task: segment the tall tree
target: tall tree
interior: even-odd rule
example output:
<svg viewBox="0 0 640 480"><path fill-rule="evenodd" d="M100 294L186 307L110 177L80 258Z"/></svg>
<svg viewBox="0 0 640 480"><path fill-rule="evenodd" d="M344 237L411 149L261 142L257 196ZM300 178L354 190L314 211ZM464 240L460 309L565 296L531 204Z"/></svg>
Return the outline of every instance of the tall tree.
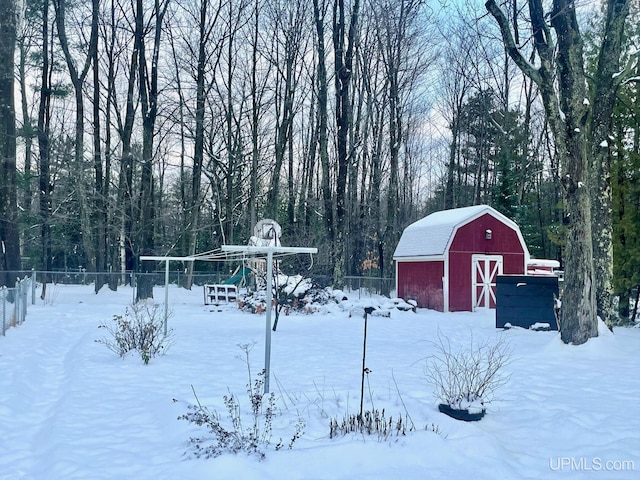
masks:
<svg viewBox="0 0 640 480"><path fill-rule="evenodd" d="M382 64L387 103L387 130L388 140L387 147L389 162L386 227L383 237L385 253L390 258L400 237L402 226L406 223L405 215L411 209L413 176L411 170L409 150L409 128L412 92L420 77L425 72L433 54L426 51L424 35L430 20L423 15L425 4L423 0L380 0L373 6L377 36L378 50ZM386 262L385 276L389 277L393 275L393 262Z"/></svg>
<svg viewBox="0 0 640 480"><path fill-rule="evenodd" d="M215 86L218 95L224 121L223 125L222 146L225 152L223 161L218 163L223 172L223 185L221 221L225 241L231 244L235 243L235 229L238 212L237 208L243 187L240 182L243 167L244 129L241 123L242 114L246 111L245 103L248 98L246 90L247 85L240 73L244 65L242 60L245 50L240 35L249 23L250 2L246 0L235 2L228 2L224 22L224 48L219 72L216 76Z"/></svg>
<svg viewBox="0 0 640 480"><path fill-rule="evenodd" d="M439 77L444 103L441 113L448 123L451 137L446 165L446 170L443 209L449 209L459 207L460 194L457 187L460 176L460 150L462 121L462 111L467 97L472 87L472 82L468 73L471 69L471 55L475 49L474 45L477 41L477 37L470 32L466 23L456 18L444 26L442 34L446 40L439 62L442 73Z"/></svg>
<svg viewBox="0 0 640 480"><path fill-rule="evenodd" d="M38 25L39 21L37 11L29 5L29 2L23 2L20 18L23 19L17 40L19 50L17 72L20 89L21 124L19 127L18 136L24 138L23 192L19 201L22 205L27 215L31 214L33 199L33 180L36 175L33 168L34 152L34 141L37 137L37 130L32 109L31 89L28 83L33 74L34 63L32 59L32 49L37 46ZM30 247L25 246L25 251Z"/></svg>
<svg viewBox="0 0 640 480"><path fill-rule="evenodd" d="M52 198L53 188L51 176L51 101L54 87L51 79L53 68L51 55L51 32L49 22L49 0L43 0L41 13L42 66L40 80L40 95L38 111L38 131L39 165L40 172L39 179L39 201L41 252L41 267L46 272L41 295L44 300L46 295L47 275L52 269L52 246L51 221L53 206Z"/></svg>
<svg viewBox="0 0 640 480"><path fill-rule="evenodd" d="M554 0L552 12L545 12L542 0L529 0L529 18L538 62L537 66L528 61L523 55L511 29L511 23L494 0L489 0L485 5L498 23L507 52L522 72L536 83L540 90L550 128L553 133L556 150L563 172L562 179L565 191L565 220L567 228L567 245L565 255L565 283L560 326L562 339L565 343L580 344L597 335L596 279L594 273L592 227L591 194L593 178L590 174L590 165L587 156L589 149L589 119L594 102L599 102L598 98L589 99L584 64L583 39L578 25L575 2L568 0ZM624 23L626 16L625 9L618 9L616 5L629 0L607 0L607 10ZM621 51L613 49L609 54L619 57Z"/></svg>
<svg viewBox="0 0 640 480"><path fill-rule="evenodd" d="M91 42L95 42L91 49L92 79L92 124L94 183L94 192L92 217L95 258L95 266L97 274L95 280L94 289L97 294L107 281L108 257L109 250L108 233L108 216L107 201L109 192L110 174L110 162L109 149L105 147L105 164L103 168L102 132L101 125L101 86L100 82L101 76L98 51L99 0L92 0L92 27Z"/></svg>
<svg viewBox="0 0 640 480"><path fill-rule="evenodd" d="M147 60L146 35L146 28L144 24L144 0L136 0L135 41L138 52L138 75L143 134L142 149L142 165L139 204L139 215L138 224L140 239L140 255L154 255L155 205L154 178L153 174L155 125L158 113L158 82L160 46L164 16L170 0L154 0L153 15L154 20L152 49L150 61ZM153 297L153 281L149 276L143 275L138 283L136 299L141 300ZM151 262L143 262L142 270L146 273L150 272L152 268Z"/></svg>
<svg viewBox="0 0 640 480"><path fill-rule="evenodd" d="M74 152L74 163L78 172L77 179L77 184L82 185L84 180L82 176L84 159L84 84L97 48L98 32L98 14L99 4L98 0L92 0L92 8L90 28L90 35L84 58L79 61L80 65L75 64L79 52L72 51L67 32L67 21L68 13L66 0L52 0L55 12L55 19L57 30L57 34L74 90L76 114L75 121ZM92 211L95 207L91 202L95 195L89 195L81 188L78 194L78 199L81 205L81 212L84 246L91 264L87 266L91 269L98 268L95 258L98 253L93 242L94 230L89 219ZM82 39L80 44L84 44L86 39ZM82 31L82 25L77 27Z"/></svg>
<svg viewBox="0 0 640 480"><path fill-rule="evenodd" d="M263 108L263 99L265 88L265 81L260 82L259 75L259 42L261 11L260 0L255 0L253 15L253 22L251 34L249 42L251 46L251 77L250 81L251 111L250 126L251 124L251 161L249 187L249 219L248 230L252 231L258 220L259 172L260 140L259 130L260 128L260 119Z"/></svg>
<svg viewBox="0 0 640 480"><path fill-rule="evenodd" d="M629 10L630 0L608 0L602 41L599 51L596 70L590 85L590 101L592 108L588 111L589 117L587 121L587 137L590 141L589 150L592 189L594 193L592 200L593 242L594 269L596 285L597 314L611 329L612 318L615 314L613 303L613 241L611 173L611 159L614 149L609 147L609 139L614 135L612 118L618 90L625 75L619 75L625 23Z"/></svg>
<svg viewBox="0 0 640 480"><path fill-rule="evenodd" d="M278 32L273 41L273 50L271 54L271 60L276 76L274 83L275 95L274 101L275 113L275 121L274 158L271 177L268 189L266 213L272 218L278 219L278 212L281 199L280 188L282 169L290 147L293 141L297 97L300 93L299 89L301 62L305 52L306 40L304 29L307 24L307 18L305 14L306 5L305 0L286 1L279 0L270 4L268 14L273 31Z"/></svg>
<svg viewBox="0 0 640 480"><path fill-rule="evenodd" d="M614 117L614 136L607 141L607 150L615 149L612 161L612 178L614 250L614 291L619 300L619 321L624 323L637 318L640 296L640 61L636 61L635 68L630 69L630 77L624 81L618 93L618 99ZM629 29L625 36L627 45L637 45L640 40L640 5L631 5L628 23Z"/></svg>
<svg viewBox="0 0 640 480"><path fill-rule="evenodd" d="M327 3L323 0L313 0L314 21L316 38L316 51L317 63L315 77L316 81L317 109L317 131L318 153L322 172L321 185L324 224L328 246L329 265L333 265L335 256L335 230L333 200L333 189L331 183L331 167L328 148L328 86L325 41L325 19L328 7Z"/></svg>
<svg viewBox="0 0 640 480"><path fill-rule="evenodd" d="M14 89L15 64L14 60L17 34L17 27L16 23L17 15L16 2L12 0L0 0L0 35L0 241L1 245L0 254L0 285L9 285L15 275L9 272L19 270L21 266L19 232L17 220L16 141L16 127Z"/></svg>
<svg viewBox="0 0 640 480"><path fill-rule="evenodd" d="M334 0L333 13L333 37L335 80L335 106L337 157L336 189L335 196L336 205L333 274L333 283L338 287L343 285L345 273L345 241L346 189L349 157L348 152L349 131L351 124L351 107L350 88L351 84L359 18L360 0L354 0L347 24L347 13L344 0Z"/></svg>
<svg viewBox="0 0 640 480"><path fill-rule="evenodd" d="M211 90L213 81L208 72L215 69L220 57L221 42L216 37L216 28L221 14L222 2L214 6L209 0L201 0L197 11L184 11L198 33L191 38L185 31L186 50L192 58L187 65L188 70L195 73L194 77L196 93L195 106L195 130L193 140L193 162L190 181L184 178L183 182L190 184L189 195L183 194L186 219L185 223L187 243L187 254L193 256L196 252L200 218L200 211L203 199L202 188L202 173L204 161L205 143L206 100ZM188 262L186 282L187 289L191 287L194 262ZM179 89L180 101L179 109L184 108L180 80L179 71L176 76ZM174 57L177 63L178 52L174 51Z"/></svg>
<svg viewBox="0 0 640 480"><path fill-rule="evenodd" d="M118 93L118 60L123 56L120 51L126 51L125 46L121 45L117 33L123 30L115 14L123 7L117 4L118 0L111 0L109 29L104 36L109 38L108 45L106 49L107 61L107 91L109 102L108 114L112 111L116 130L120 139L121 149L119 165L117 200L117 217L120 223L117 227L120 248L114 248L112 255L114 265L120 264L122 271L131 271L137 267L136 252L137 244L133 228L136 211L134 199L134 161L133 138L137 106L136 87L138 66L139 43L134 41L129 56L129 61L127 65L126 88L124 106L119 104ZM123 259L119 257L121 249ZM129 38L121 43L128 43ZM136 35L134 28L134 39Z"/></svg>

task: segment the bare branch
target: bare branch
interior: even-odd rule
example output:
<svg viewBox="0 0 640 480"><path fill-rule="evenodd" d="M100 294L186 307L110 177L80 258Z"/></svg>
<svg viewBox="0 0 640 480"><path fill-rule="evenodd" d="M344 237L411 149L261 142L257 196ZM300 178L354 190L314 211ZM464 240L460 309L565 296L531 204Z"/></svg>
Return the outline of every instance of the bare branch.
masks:
<svg viewBox="0 0 640 480"><path fill-rule="evenodd" d="M488 0L484 5L498 23L507 52L512 59L524 74L539 85L543 82L538 69L534 66L523 56L515 42L510 27L509 22L503 11L499 8L494 0Z"/></svg>

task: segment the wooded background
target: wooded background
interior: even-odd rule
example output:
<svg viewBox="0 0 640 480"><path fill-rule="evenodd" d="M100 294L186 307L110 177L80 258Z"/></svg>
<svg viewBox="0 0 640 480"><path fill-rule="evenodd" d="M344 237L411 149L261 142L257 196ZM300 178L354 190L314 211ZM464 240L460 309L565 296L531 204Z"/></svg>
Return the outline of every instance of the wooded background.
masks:
<svg viewBox="0 0 640 480"><path fill-rule="evenodd" d="M12 282L12 272L24 269L112 272L153 270L156 265L139 265L138 255L188 255L217 248L222 244L246 244L258 219L273 218L283 226L283 245L318 247L310 275L326 276L338 287L346 275L393 276L393 252L404 226L436 210L486 203L518 222L533 257L564 260L567 224L562 166L538 84L522 73L505 48L498 23L481 2L401 0L0 0L0 145L3 153L0 176L0 204L3 284ZM628 315L628 300L640 280L640 110L639 79L640 9L637 2L626 2L629 9L619 63L628 66L617 85L611 128L601 146L611 167L600 175L610 186L615 295L620 295L622 316ZM584 69L588 80L596 78L599 54L610 27L605 7L624 2L575 1L584 49ZM536 35L527 1L510 1L499 5L512 29L518 49L536 64ZM195 264L195 269L232 268L218 264ZM593 103L596 90L590 83L585 101ZM110 278L98 276L96 291ZM308 258L293 268L309 268Z"/></svg>

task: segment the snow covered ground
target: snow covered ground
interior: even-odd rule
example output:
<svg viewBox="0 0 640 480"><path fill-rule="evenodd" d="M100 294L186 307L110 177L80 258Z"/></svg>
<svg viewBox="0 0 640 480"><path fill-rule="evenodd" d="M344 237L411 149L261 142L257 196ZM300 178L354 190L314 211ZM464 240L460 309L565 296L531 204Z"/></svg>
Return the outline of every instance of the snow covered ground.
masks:
<svg viewBox="0 0 640 480"><path fill-rule="evenodd" d="M247 368L239 345L255 343L249 359L254 373L264 364L265 316L242 312L234 307L204 306L201 288L190 291L171 287L169 297L173 315L169 322L174 342L166 354L145 365L133 354L122 359L96 341L106 335L98 325L123 312L133 297L129 288L95 294L90 286L50 286L49 300L29 307L26 322L0 338L0 479L244 479L564 479L640 479L640 329L621 328L578 347L562 345L556 332L533 332L520 329L496 330L493 311L447 314L424 310L415 313L393 310L390 318L369 316L367 346L368 383L364 409L384 409L388 417L408 412L417 429L406 436L380 442L376 436L351 435L329 439L329 419L359 412L362 359L363 319L336 304L312 315L283 315L272 338L271 389L276 395L279 414L274 422L273 440L289 438L299 417L306 421L305 433L292 450L268 451L265 460L243 454L206 459L190 457L188 439L207 432L179 418L195 400L192 386L201 403L225 415L223 396L235 392L246 411L242 416L248 423ZM455 345L506 337L514 353L507 370L511 377L480 422L459 422L439 413L432 387L425 378L425 359L432 354L439 331ZM154 297L162 301L164 292L158 287Z"/></svg>

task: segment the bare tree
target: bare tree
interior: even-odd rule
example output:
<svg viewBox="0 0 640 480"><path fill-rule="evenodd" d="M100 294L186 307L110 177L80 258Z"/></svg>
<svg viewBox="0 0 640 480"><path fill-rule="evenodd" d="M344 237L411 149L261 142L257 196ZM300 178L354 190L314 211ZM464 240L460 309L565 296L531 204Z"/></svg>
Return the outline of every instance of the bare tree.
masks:
<svg viewBox="0 0 640 480"><path fill-rule="evenodd" d="M238 216L238 206L242 191L241 180L241 173L243 169L244 139L244 127L242 120L248 98L246 91L247 85L240 70L244 68L243 61L245 50L240 34L249 23L250 2L246 0L235 2L228 2L227 14L224 20L224 47L221 52L223 58L220 63L219 77L214 86L218 96L223 115L222 132L222 146L224 153L224 162L218 162L223 174L223 182L221 222L224 230L224 238L227 243L234 244L236 220Z"/></svg>
<svg viewBox="0 0 640 480"><path fill-rule="evenodd" d="M344 0L335 0L333 8L333 42L334 54L336 111L335 116L337 129L336 136L337 167L335 199L336 203L335 232L334 244L335 254L333 261L333 284L340 288L344 282L345 270L345 242L346 190L349 158L348 151L349 132L351 124L351 104L350 91L352 79L354 54L356 47L360 9L360 0L353 0L348 18Z"/></svg>
<svg viewBox="0 0 640 480"><path fill-rule="evenodd" d="M222 8L222 1L215 4L205 0L201 0L196 11L186 10L182 12L190 20L189 24L198 34L190 37L189 30L183 31L186 52L190 59L185 67L193 78L196 92L194 117L195 129L193 137L193 163L190 179L184 178L181 183L182 195L186 218L184 235L187 239L186 247L188 255L194 255L196 251L200 220L200 209L203 201L202 182L202 171L204 162L205 138L206 100L211 91L214 80L210 72L216 69L220 56L221 41L217 37L217 29ZM176 66L176 81L178 86L179 102L178 108L182 111L187 100L183 96L180 78L180 68ZM187 276L185 282L186 288L191 288L194 263L190 261L187 265ZM188 196L184 191L184 183L190 184L190 190ZM174 47L173 56L176 63L180 54ZM184 115L180 114L180 129L184 128ZM180 137L184 143L184 132ZM183 147L181 155L185 154Z"/></svg>
<svg viewBox="0 0 640 480"><path fill-rule="evenodd" d="M98 50L99 0L92 0L92 26L91 41L96 43L91 49L92 77L92 86L93 92L92 101L93 107L92 114L93 120L92 124L94 180L94 192L92 217L94 228L94 240L96 276L94 287L96 294L108 280L106 274L108 266L109 247L108 234L108 218L107 201L109 192L110 174L110 159L107 147L105 157L106 163L103 167L103 157L101 119L101 101L100 68Z"/></svg>
<svg viewBox="0 0 640 480"><path fill-rule="evenodd" d="M443 208L450 209L459 206L458 201L459 194L456 184L459 180L460 170L459 164L460 148L461 120L462 110L468 94L471 88L471 81L467 72L470 53L474 50L468 44L475 42L476 37L468 32L463 25L455 25L449 24L447 29L443 32L445 36L447 45L443 51L440 60L443 64L441 68L443 73L440 78L444 104L442 109L448 124L451 135L447 165Z"/></svg>
<svg viewBox="0 0 640 480"><path fill-rule="evenodd" d="M66 0L52 0L55 12L55 19L57 30L57 34L74 90L76 114L75 123L74 150L75 148L74 161L78 173L77 185L83 185L83 179L80 173L84 171L83 165L84 161L84 96L83 87L97 48L98 32L98 18L99 0L92 0L90 34L86 54L83 59L79 61L80 65L76 65L76 59L78 52L72 52L67 32L67 22L68 12ZM95 258L99 251L101 256L103 249L98 250L94 242L94 231L92 227L91 214L95 207L92 203L96 195L86 194L80 186L78 197L81 204L81 210L84 247L91 264L87 266L92 269L98 267ZM77 28L82 35L82 24ZM82 39L78 44L83 44L87 39ZM99 268L105 268L103 263Z"/></svg>
<svg viewBox="0 0 640 480"><path fill-rule="evenodd" d="M51 228L50 221L52 213L52 201L53 185L51 180L50 139L52 83L51 79L52 71L52 64L50 44L51 40L51 32L49 24L49 1L45 0L42 5L41 31L42 35L42 63L38 117L38 137L40 174L39 179L39 199L41 254L41 266L47 272L51 271L52 263L51 252L52 248L51 241ZM47 276L45 276L41 295L44 300L46 294Z"/></svg>
<svg viewBox="0 0 640 480"><path fill-rule="evenodd" d="M138 102L136 94L137 70L139 46L135 41L129 53L129 62L125 65L126 71L126 87L124 105L120 104L118 93L119 58L123 58L127 43L129 39L122 40L118 37L118 33L126 29L119 23L124 21L116 16L116 12L124 7L117 4L117 0L111 0L109 28L104 36L109 38L106 49L107 61L107 91L109 102L109 112L113 112L113 121L120 140L121 148L119 167L116 216L120 219L120 223L117 227L120 247L123 252L121 259L118 252L113 252L113 264L121 264L123 271L132 271L135 267L136 248L133 227L136 215L136 207L133 199L134 193L134 154L132 145L136 114Z"/></svg>
<svg viewBox="0 0 640 480"><path fill-rule="evenodd" d="M422 0L401 0L397 1L378 1L373 8L378 47L384 73L383 79L386 89L388 124L388 146L389 166L386 223L386 228L383 237L385 254L390 257L400 236L402 227L405 223L405 212L410 209L412 198L411 171L408 144L412 91L430 63L433 54L426 53L424 35L429 19L423 15L425 5ZM386 262L385 276L392 276L393 262Z"/></svg>
<svg viewBox="0 0 640 480"><path fill-rule="evenodd" d="M30 96L29 79L34 75L33 71L35 67L30 59L33 49L37 47L38 25L34 19L37 15L23 2L21 13L18 17L22 19L17 37L18 57L17 73L20 90L21 123L18 127L19 136L24 139L24 162L23 169L25 181L24 191L20 200L26 213L31 213L33 198L33 178L37 174L33 171L34 149L34 141L37 137L37 129L33 111L33 100Z"/></svg>
<svg viewBox="0 0 640 480"><path fill-rule="evenodd" d="M167 10L169 0L154 0L154 4L152 16L154 20L152 51L150 60L148 64L145 38L144 11L144 0L136 0L135 41L138 52L138 74L143 133L142 150L142 166L139 203L140 253L144 255L154 254L154 220L156 212L154 206L154 179L153 174L155 126L158 112L158 81L160 46L164 16ZM143 276L138 283L136 299L141 300L153 297L153 283L151 278ZM148 272L153 266L143 263L143 271Z"/></svg>
<svg viewBox="0 0 640 480"><path fill-rule="evenodd" d="M334 244L335 234L333 199L331 183L331 169L328 148L328 87L325 42L325 24L328 5L324 0L313 0L314 20L316 37L317 61L316 83L317 95L317 130L318 152L320 160L322 173L321 184L325 228L328 241L328 257L331 264L333 264L335 252Z"/></svg>
<svg viewBox="0 0 640 480"><path fill-rule="evenodd" d="M260 56L260 21L262 17L261 0L255 0L253 12L253 22L249 42L251 46L251 64L250 85L251 107L250 125L251 131L251 160L248 202L249 206L249 231L252 231L258 220L258 202L260 190L260 166L261 144L260 126L261 118L265 110L265 93L267 86L268 68L263 68L264 72L260 75L260 67L266 63Z"/></svg>
<svg viewBox="0 0 640 480"><path fill-rule="evenodd" d="M0 0L0 32L0 241L1 245L0 256L0 285L8 285L14 280L8 272L20 270L20 245L17 220L16 144L16 127L14 89L14 61L17 33L17 27L16 23L17 15L16 3L12 0Z"/></svg>
<svg viewBox="0 0 640 480"><path fill-rule="evenodd" d="M292 2L279 0L270 4L267 12L272 30L277 33L273 39L273 49L270 53L270 60L274 68L275 75L274 84L275 94L274 99L275 119L274 157L267 195L266 213L273 218L278 218L278 209L281 198L280 189L282 169L291 144L294 140L294 122L297 112L296 95L300 95L301 62L304 57L306 46L305 28L307 23L307 17L305 13L305 0L297 0Z"/></svg>
<svg viewBox="0 0 640 480"><path fill-rule="evenodd" d="M359 117L364 124L360 127L362 143L361 153L362 163L361 209L359 213L362 218L363 229L353 231L355 237L364 238L362 257L352 260L358 262L360 267L373 272L377 267L378 275L383 276L384 265L383 236L385 221L383 209L383 187L385 174L386 142L386 113L387 103L385 74L379 52L377 27L374 21L366 19L362 23L362 28L357 59L358 63L357 95L362 98L363 113Z"/></svg>
<svg viewBox="0 0 640 480"><path fill-rule="evenodd" d="M115 0L97 5L103 7L98 13L98 46L95 50L92 62L93 140L94 186L96 195L94 209L96 231L95 238L96 250L102 249L102 253L97 252L96 267L98 271L109 272L106 276L99 274L96 280L96 292L106 279L111 290L117 290L122 266L120 243L124 222L124 215L117 211L119 199L111 196L112 179L117 177L112 170L114 155L113 137L114 129L112 112L116 112L116 119L120 119L118 110L114 108L116 95L116 81L118 45ZM116 189L116 197L121 192Z"/></svg>

